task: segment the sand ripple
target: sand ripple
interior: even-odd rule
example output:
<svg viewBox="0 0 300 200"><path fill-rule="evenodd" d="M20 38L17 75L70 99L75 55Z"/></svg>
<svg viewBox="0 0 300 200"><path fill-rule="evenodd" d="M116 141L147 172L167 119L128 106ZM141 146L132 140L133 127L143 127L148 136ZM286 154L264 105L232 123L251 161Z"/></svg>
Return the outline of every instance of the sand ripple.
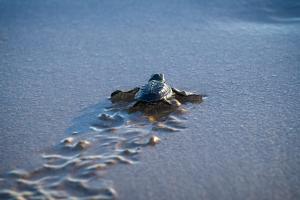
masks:
<svg viewBox="0 0 300 200"><path fill-rule="evenodd" d="M159 137L165 133L176 132L186 128L184 124L185 120L179 112L175 112L164 116L146 116L140 113L128 114L124 106L109 105L100 109L99 114L89 121L92 117L87 113L83 114L84 117L79 120L80 126L84 131L79 130L67 137L61 140L60 143L47 153L42 155L45 164L31 171L20 170L13 170L5 174L0 177L0 199L16 199L20 200L25 199L114 199L118 196L113 186L112 181L105 179L105 175L111 166L118 164L134 164L138 162L138 156L143 147L157 145L161 140ZM83 121L88 123L83 125ZM92 113L96 113L93 109Z"/></svg>

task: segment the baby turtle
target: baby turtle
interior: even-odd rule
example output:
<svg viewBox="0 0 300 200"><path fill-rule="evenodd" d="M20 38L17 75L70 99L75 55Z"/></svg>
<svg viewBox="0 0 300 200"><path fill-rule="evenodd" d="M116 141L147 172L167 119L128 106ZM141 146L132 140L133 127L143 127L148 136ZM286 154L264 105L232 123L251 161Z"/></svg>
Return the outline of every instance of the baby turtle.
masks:
<svg viewBox="0 0 300 200"><path fill-rule="evenodd" d="M179 90L168 85L165 80L164 74L153 74L150 78L147 84L146 84L140 88L138 87L128 91L123 91L117 90L111 94L111 100L113 103L118 102L135 102L131 108L130 106L129 112L141 111L145 113L151 113L155 112L155 113L166 110L177 108L183 103L190 102L194 103L198 103L202 102L202 95L197 94L189 92Z"/></svg>

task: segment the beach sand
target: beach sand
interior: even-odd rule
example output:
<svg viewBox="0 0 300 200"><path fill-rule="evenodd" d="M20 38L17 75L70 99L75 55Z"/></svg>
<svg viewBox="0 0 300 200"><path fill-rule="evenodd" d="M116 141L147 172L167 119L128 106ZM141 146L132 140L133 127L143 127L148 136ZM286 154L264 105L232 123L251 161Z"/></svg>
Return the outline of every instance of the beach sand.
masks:
<svg viewBox="0 0 300 200"><path fill-rule="evenodd" d="M117 196L121 199L294 199L300 199L300 138L299 133L300 87L300 4L295 1L264 0L242 1L114 1L15 1L1 0L0 5L0 126L1 130L0 163L0 174L6 174L15 169L22 169L29 173L38 170L32 177L44 178L53 175L63 176L63 186L75 183L81 186L67 188L72 195L87 197L83 190L79 195L73 191L84 186L72 179L70 170L78 163L91 168L91 163L83 163L84 156L115 155L114 142L123 140L120 135L126 132L125 141L143 139L143 144L139 143L137 155L122 161L123 157L105 157L106 166L100 165L100 183L106 183L101 194L108 198ZM144 84L152 73L164 73L169 84L178 88L207 95L203 103L185 105L187 112L181 116L173 116L183 125L177 130L155 129L152 122L138 121L117 108L121 114L120 118L106 108L111 106L107 98L115 89L130 89ZM45 155L60 155L59 159L71 161L71 168L63 167L54 173L45 170ZM107 112L114 118L110 124L99 124L98 115ZM155 146L143 145L151 135L157 135L162 141ZM64 148L60 141L68 137L75 137L74 146ZM105 132L105 138L101 140L103 129L117 127L117 132ZM0 185L8 186L4 181L10 178L12 184L17 179L4 176L0 180ZM134 125L140 125L136 133L133 129ZM18 177L24 176L20 171L16 171ZM85 160L98 160L97 156ZM82 172L95 172L94 168ZM89 191L92 196L98 192ZM108 140L108 148L104 147Z"/></svg>

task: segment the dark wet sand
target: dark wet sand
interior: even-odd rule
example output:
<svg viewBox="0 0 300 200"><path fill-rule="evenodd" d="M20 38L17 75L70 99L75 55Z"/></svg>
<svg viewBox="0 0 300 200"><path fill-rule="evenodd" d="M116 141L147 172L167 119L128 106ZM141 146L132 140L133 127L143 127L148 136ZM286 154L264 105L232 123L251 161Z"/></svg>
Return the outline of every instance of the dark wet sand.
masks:
<svg viewBox="0 0 300 200"><path fill-rule="evenodd" d="M154 130L153 134L158 135L162 141L157 145L143 147L133 160L139 163L127 164L118 164L123 158L115 157L117 164L102 172L98 186L113 190L99 192L109 196L116 191L120 199L300 199L300 172L299 103L299 67L300 27L299 3L292 1L215 1L207 3L203 1L106 2L60 1L41 2L37 1L0 1L0 81L1 97L0 101L1 119L0 173L5 174L11 170L20 169L32 172L47 164L42 155L74 156L75 151L84 151L88 155L100 155L105 145L89 127L107 104L105 100L114 89L129 89L144 83L153 72L164 72L170 84L182 89L193 90L209 96L201 105L189 105L182 128L178 131ZM71 155L61 146L60 141L70 136L75 137L75 142L87 140L93 145L87 150L75 150L71 147ZM81 183L68 177L72 173L63 167L63 187L71 187L70 192L82 187ZM42 171L40 177L47 177L48 172ZM91 163L79 161L89 167ZM105 179L108 187L101 185ZM70 135L77 130L79 135ZM133 133L134 138L142 135ZM99 193L92 190L90 195Z"/></svg>

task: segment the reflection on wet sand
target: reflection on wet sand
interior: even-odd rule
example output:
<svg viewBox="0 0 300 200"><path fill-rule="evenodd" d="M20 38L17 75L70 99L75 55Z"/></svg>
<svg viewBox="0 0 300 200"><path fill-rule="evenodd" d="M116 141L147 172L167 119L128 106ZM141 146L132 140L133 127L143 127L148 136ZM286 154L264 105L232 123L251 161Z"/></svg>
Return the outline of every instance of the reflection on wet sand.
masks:
<svg viewBox="0 0 300 200"><path fill-rule="evenodd" d="M43 165L31 171L19 170L14 170L0 176L0 199L67 199L114 199L118 196L113 186L112 181L105 179L105 174L110 167L116 164L135 164L138 160L138 155L143 147L157 145L161 140L158 136L164 132L175 132L185 128L184 122L183 111L178 109L163 115L145 115L139 112L130 114L127 112L129 104L120 104L116 105L105 102L89 108L79 117L74 119L74 123L68 131L72 131L71 135L61 140L59 144L47 153L42 156L45 161Z"/></svg>

